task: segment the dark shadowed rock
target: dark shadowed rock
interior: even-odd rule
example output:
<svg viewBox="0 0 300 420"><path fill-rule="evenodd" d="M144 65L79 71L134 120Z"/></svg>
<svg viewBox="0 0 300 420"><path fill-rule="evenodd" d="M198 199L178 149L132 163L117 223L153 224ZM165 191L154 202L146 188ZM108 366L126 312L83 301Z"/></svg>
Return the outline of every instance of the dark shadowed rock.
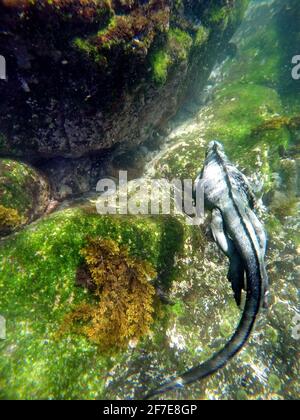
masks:
<svg viewBox="0 0 300 420"><path fill-rule="evenodd" d="M217 0L212 2L191 0L174 1L168 0L133 1L79 0L28 1L2 0L0 7L0 51L7 60L8 81L0 83L0 153L35 160L61 157L74 159L120 146L129 149L151 137L153 131L164 126L166 122L177 110L183 99L193 86L200 90L219 54L227 43L240 20L249 0Z"/></svg>
<svg viewBox="0 0 300 420"><path fill-rule="evenodd" d="M43 214L46 210L50 201L50 188L47 180L44 175L29 165L16 161L8 159L0 159L0 236L8 234L20 227L34 220Z"/></svg>

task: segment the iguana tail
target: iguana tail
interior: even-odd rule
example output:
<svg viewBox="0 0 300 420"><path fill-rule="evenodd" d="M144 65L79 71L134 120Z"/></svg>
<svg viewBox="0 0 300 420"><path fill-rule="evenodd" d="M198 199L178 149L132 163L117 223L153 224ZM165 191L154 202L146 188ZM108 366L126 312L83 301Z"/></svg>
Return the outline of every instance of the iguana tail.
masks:
<svg viewBox="0 0 300 420"><path fill-rule="evenodd" d="M198 366L193 368L171 381L164 384L160 387L148 394L144 399L149 399L169 391L182 388L185 385L210 376L223 367L243 348L249 337L253 328L258 314L260 310L261 302L261 288L257 287L261 282L251 277L259 275L259 270L253 270L257 272L248 274L248 288L246 302L243 314L240 322L234 335L224 348L216 354L209 360ZM251 285L256 285L253 289Z"/></svg>

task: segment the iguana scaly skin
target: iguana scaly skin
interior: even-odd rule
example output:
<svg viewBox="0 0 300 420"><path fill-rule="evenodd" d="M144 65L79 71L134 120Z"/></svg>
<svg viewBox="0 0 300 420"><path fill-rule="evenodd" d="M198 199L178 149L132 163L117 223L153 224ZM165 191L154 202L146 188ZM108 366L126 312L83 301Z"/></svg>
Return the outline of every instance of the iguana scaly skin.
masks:
<svg viewBox="0 0 300 420"><path fill-rule="evenodd" d="M211 211L212 217L211 227L214 238L218 245L229 259L230 263L228 278L232 285L236 302L240 307L242 290L246 290L246 301L242 317L234 335L223 349L206 362L190 370L173 380L163 385L148 395L147 399L163 393L183 386L211 375L223 367L241 350L248 339L253 328L258 314L262 306L267 307L268 283L268 278L265 266L266 236L264 229L254 212L254 197L246 177L230 162L225 154L223 146L219 142L215 141L209 144L204 167L196 182L203 182L206 209Z"/></svg>

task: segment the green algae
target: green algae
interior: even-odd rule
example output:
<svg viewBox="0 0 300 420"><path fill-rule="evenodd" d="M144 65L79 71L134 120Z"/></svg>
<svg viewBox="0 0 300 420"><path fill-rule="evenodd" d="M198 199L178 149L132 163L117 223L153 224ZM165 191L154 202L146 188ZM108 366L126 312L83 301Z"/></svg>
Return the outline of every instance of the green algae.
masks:
<svg viewBox="0 0 300 420"><path fill-rule="evenodd" d="M250 399L248 398L248 394L245 392L247 391L241 390L237 392L236 397L237 400L241 400L242 401Z"/></svg>
<svg viewBox="0 0 300 420"><path fill-rule="evenodd" d="M175 55L177 59L182 60L186 60L188 59L188 55L193 43L192 37L186 32L181 30L177 28L170 29L168 33L168 42L170 51Z"/></svg>
<svg viewBox="0 0 300 420"><path fill-rule="evenodd" d="M24 398L28 399L43 398L99 398L104 396L104 372L108 372L121 355L111 359L103 355L85 339L75 335L59 338L57 334L64 316L75 305L88 298L86 290L75 287L75 276L77 268L82 262L80 251L85 244L88 236L109 238L127 246L131 254L148 261L159 270L171 261L176 255L166 255L178 247L178 238L176 234L177 244L174 243L174 229L178 229L176 221L171 223L170 233L165 219L104 217L78 209L62 211L36 223L2 243L0 247L1 264L0 291L1 295L0 312L7 320L7 339L0 342L1 398ZM163 243L170 241L174 244L169 249L164 248Z"/></svg>
<svg viewBox="0 0 300 420"><path fill-rule="evenodd" d="M279 94L274 89L264 86L252 84L237 83L229 83L225 81L217 90L210 105L203 110L198 116L199 124L199 130L197 126L189 133L183 133L180 139L179 145L166 154L162 160L158 170L159 175L167 176L168 179L176 178L187 179L191 178L195 179L201 169L201 163L205 155L205 150L201 148L199 138L205 138L205 142L217 139L223 143L230 158L240 164L249 175L255 166L260 170L264 178L265 191L271 190L273 183L272 175L275 170L279 170L280 158L278 151L280 147L287 148L290 143L291 136L289 128L282 126L273 130L266 128L262 130L256 129L276 115L284 115L284 111ZM206 121L205 125L201 130L201 121Z"/></svg>
<svg viewBox="0 0 300 420"><path fill-rule="evenodd" d="M0 196L0 204L3 208L10 209L18 214L19 220L15 227L28 221L33 219L35 216L44 211L49 199L49 187L46 181L40 173L30 166L24 163L8 159L0 159L0 181L1 185Z"/></svg>
<svg viewBox="0 0 300 420"><path fill-rule="evenodd" d="M225 29L230 25L232 25L239 21L243 17L246 10L251 0L239 0L234 4L234 8L231 4L221 5L212 5L212 7L208 14L206 19L208 23L214 26L217 25L221 26Z"/></svg>
<svg viewBox="0 0 300 420"><path fill-rule="evenodd" d="M103 67L108 66L112 67L117 57L121 54L125 60L128 55L132 56L142 54L146 56L156 37L167 31L169 18L168 9L164 7L164 2L158 3L158 6L155 1L148 4L133 4L127 5L125 2L118 6L110 4L110 19L94 34L84 38L78 37L74 40L73 44L78 51L82 52L89 57L95 62ZM130 6L131 11L129 14L127 6ZM124 9L121 13L120 7Z"/></svg>
<svg viewBox="0 0 300 420"><path fill-rule="evenodd" d="M284 112L282 106L278 93L274 90L264 86L252 84L229 84L220 90L216 96L212 106L212 110L214 117L205 134L209 140L218 139L223 142L229 156L237 161L245 168L247 173L250 173L255 165L260 166L261 172L264 179L265 192L272 187L272 173L278 169L279 161L280 157L278 151L281 145L284 148L288 147L290 140L290 134L288 129L284 127L274 130L255 131L258 126L273 116ZM258 163L257 159L258 154L260 158Z"/></svg>
<svg viewBox="0 0 300 420"><path fill-rule="evenodd" d="M197 31L194 40L194 46L198 48L198 47L202 47L208 40L210 32L211 31L207 28L203 26L201 26Z"/></svg>
<svg viewBox="0 0 300 420"><path fill-rule="evenodd" d="M235 83L233 84L227 84L218 91L213 102L214 119L207 133L209 138L219 137L223 141L230 137L232 142L241 143L245 144L249 139L252 130L258 125L270 117L282 111L282 107L279 96L275 90L260 85L250 84Z"/></svg>
<svg viewBox="0 0 300 420"><path fill-rule="evenodd" d="M85 54L90 58L96 63L98 64L105 65L107 64L107 61L104 55L99 53L98 48L90 43L90 41L86 39L80 38L76 38L73 43L74 47L80 51L81 52Z"/></svg>
<svg viewBox="0 0 300 420"><path fill-rule="evenodd" d="M19 212L24 213L30 207L31 203L31 197L26 192L26 185L33 181L35 174L34 170L22 163L6 159L0 161L0 168L1 186L0 201L2 205L7 206L11 206L19 211Z"/></svg>
<svg viewBox="0 0 300 420"><path fill-rule="evenodd" d="M152 68L153 78L156 83L161 85L166 83L168 75L168 71L172 62L170 55L166 51L162 50L158 50L152 54L150 60Z"/></svg>
<svg viewBox="0 0 300 420"><path fill-rule="evenodd" d="M108 60L105 54L105 50L109 50L123 41L121 37L119 40L115 39L101 43L101 47L94 42L97 37L101 37L105 38L108 33L115 28L117 24L115 15L113 13L105 28L103 28L96 33L93 37L89 37L85 38L79 37L75 38L73 42L74 47L80 52L84 54L94 62L102 66L108 65Z"/></svg>
<svg viewBox="0 0 300 420"><path fill-rule="evenodd" d="M269 10L266 6L265 13L258 14L257 30L253 32L252 36L246 38L245 42L239 47L238 55L244 59L240 60L237 60L230 64L230 78L233 80L240 78L243 83L251 83L259 84L270 87L279 87L281 68L280 55L275 47L278 45L278 33L275 19L271 20L266 29L264 23L266 18L265 14L269 14ZM253 30L249 26L248 30Z"/></svg>
<svg viewBox="0 0 300 420"><path fill-rule="evenodd" d="M274 392L278 392L281 391L282 385L281 381L277 375L273 374L271 374L269 378L268 383L270 387Z"/></svg>
<svg viewBox="0 0 300 420"><path fill-rule="evenodd" d="M192 37L188 33L177 28L171 28L168 32L167 37L167 41L165 45L153 50L150 54L150 61L152 69L152 76L154 80L158 85L162 85L166 83L171 68L176 64L181 61L187 61L189 57L189 54L193 44Z"/></svg>
<svg viewBox="0 0 300 420"><path fill-rule="evenodd" d="M230 8L225 6L220 8L216 7L212 10L208 19L211 24L216 25L223 24L226 28L230 14Z"/></svg>
<svg viewBox="0 0 300 420"><path fill-rule="evenodd" d="M167 34L166 41L155 46L150 52L150 62L152 69L152 76L154 81L159 85L165 84L168 78L168 74L173 65L177 64L181 61L187 61L192 50L193 52L193 57L197 57L196 62L199 58L199 53L208 42L213 29L217 29L214 27L219 25L218 29L225 33L235 27L241 20L249 3L249 0L241 0L233 5L229 5L222 7L213 4L205 11L205 26L201 25L197 30L191 28L189 32L177 27L172 27ZM180 8L180 5L175 6Z"/></svg>
<svg viewBox="0 0 300 420"><path fill-rule="evenodd" d="M272 344L274 346L278 343L279 335L278 331L276 330L272 327L268 327L266 330L265 335L267 340L269 340Z"/></svg>

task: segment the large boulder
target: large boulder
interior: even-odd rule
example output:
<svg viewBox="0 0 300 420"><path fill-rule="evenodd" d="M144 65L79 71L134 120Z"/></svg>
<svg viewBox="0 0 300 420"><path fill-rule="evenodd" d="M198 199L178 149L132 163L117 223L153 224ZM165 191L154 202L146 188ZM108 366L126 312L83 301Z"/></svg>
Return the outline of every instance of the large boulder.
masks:
<svg viewBox="0 0 300 420"><path fill-rule="evenodd" d="M0 315L6 319L6 340L0 340L0 399L98 399L107 398L106 387L110 370L123 358L124 353L111 353L108 345L105 352L82 334L61 333L67 321L66 317L81 303L94 303L93 297L87 289L76 286L76 273L83 263L82 249L88 244L89 238L114 240L117 244L126 246L130 256L151 265L159 273L165 272L164 285L173 273L175 257L182 251L184 229L180 221L169 218L135 217L126 218L103 216L96 214L95 206L86 205L80 208L64 210L56 213L19 232L15 236L6 238L0 245L1 274L0 279ZM111 276L122 277L118 263L120 255L116 255L115 262L110 269ZM160 317L158 311L154 316L157 321ZM136 299L141 299L140 288ZM137 291L133 286L132 292ZM117 292L112 289L112 294Z"/></svg>
<svg viewBox="0 0 300 420"><path fill-rule="evenodd" d="M50 198L50 188L47 179L39 172L30 166L20 162L8 159L0 159L0 236L10 233L21 226L32 221L43 214L47 208Z"/></svg>
<svg viewBox="0 0 300 420"><path fill-rule="evenodd" d="M4 0L0 6L0 50L6 59L8 79L0 84L0 153L32 159L59 157L77 158L122 144L127 149L146 140L173 115L190 87L203 85L216 59L218 52L223 51L248 4L248 0L216 0L212 2L188 1L151 0L147 2L140 0L131 1L81 0L28 1Z"/></svg>

